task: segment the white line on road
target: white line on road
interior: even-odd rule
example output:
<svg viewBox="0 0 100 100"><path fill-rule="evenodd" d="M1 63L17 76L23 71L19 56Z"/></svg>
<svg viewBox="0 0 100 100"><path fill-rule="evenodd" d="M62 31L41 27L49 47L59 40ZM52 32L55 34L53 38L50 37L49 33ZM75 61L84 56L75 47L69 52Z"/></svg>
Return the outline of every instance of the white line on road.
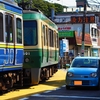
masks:
<svg viewBox="0 0 100 100"><path fill-rule="evenodd" d="M32 95L30 96L42 97L46 97L44 98L48 97L61 98L75 98L80 99L78 98L82 99L80 98L87 99L92 99L90 100L95 99L96 100L96 99L100 100L100 97L92 97L80 96L64 96L60 95L62 96L58 95L46 95L34 94L36 95Z"/></svg>
<svg viewBox="0 0 100 100"><path fill-rule="evenodd" d="M61 86L63 87L67 86L65 85Z"/></svg>
<svg viewBox="0 0 100 100"><path fill-rule="evenodd" d="M48 93L52 91L46 91L42 93Z"/></svg>
<svg viewBox="0 0 100 100"><path fill-rule="evenodd" d="M30 98L28 98L24 97L26 98L18 99L20 100L26 100Z"/></svg>

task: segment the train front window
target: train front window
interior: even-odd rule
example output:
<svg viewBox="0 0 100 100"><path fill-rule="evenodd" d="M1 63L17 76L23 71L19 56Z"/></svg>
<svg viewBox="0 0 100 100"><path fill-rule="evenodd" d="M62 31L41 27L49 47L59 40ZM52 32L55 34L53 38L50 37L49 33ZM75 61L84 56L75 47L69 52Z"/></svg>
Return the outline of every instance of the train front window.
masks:
<svg viewBox="0 0 100 100"><path fill-rule="evenodd" d="M8 13L5 17L5 24L6 28L5 31L6 42L13 43L13 33L14 35L13 30L14 29L13 22L13 16L9 14Z"/></svg>
<svg viewBox="0 0 100 100"><path fill-rule="evenodd" d="M26 46L30 46L38 44L37 43L37 22L35 21L24 21L24 45Z"/></svg>

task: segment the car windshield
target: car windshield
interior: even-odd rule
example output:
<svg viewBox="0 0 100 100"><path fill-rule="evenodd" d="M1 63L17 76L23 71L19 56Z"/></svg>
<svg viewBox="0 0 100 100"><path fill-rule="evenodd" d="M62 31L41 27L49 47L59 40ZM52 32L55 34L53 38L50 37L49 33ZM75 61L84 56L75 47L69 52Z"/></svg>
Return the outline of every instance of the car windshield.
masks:
<svg viewBox="0 0 100 100"><path fill-rule="evenodd" d="M98 67L98 63L96 59L75 59L72 64L72 67L84 67L87 68L85 67L89 68L87 67L94 68Z"/></svg>

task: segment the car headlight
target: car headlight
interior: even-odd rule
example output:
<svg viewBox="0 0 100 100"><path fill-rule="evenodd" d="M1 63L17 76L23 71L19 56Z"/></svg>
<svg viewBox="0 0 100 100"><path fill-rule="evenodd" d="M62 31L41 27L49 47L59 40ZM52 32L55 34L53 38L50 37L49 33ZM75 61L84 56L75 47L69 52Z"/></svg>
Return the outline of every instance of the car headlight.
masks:
<svg viewBox="0 0 100 100"><path fill-rule="evenodd" d="M72 77L73 75L73 73L69 72L68 71L67 76Z"/></svg>
<svg viewBox="0 0 100 100"><path fill-rule="evenodd" d="M89 75L92 77L97 77L97 73L95 72L94 72Z"/></svg>

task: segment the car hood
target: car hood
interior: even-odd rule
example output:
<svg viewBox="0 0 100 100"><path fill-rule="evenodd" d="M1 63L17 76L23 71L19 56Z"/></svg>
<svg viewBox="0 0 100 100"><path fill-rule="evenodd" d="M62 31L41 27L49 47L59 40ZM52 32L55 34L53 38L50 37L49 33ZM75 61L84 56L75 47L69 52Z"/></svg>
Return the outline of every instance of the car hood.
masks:
<svg viewBox="0 0 100 100"><path fill-rule="evenodd" d="M97 68L69 68L68 72L72 72L74 74L89 74L93 72L97 72Z"/></svg>

